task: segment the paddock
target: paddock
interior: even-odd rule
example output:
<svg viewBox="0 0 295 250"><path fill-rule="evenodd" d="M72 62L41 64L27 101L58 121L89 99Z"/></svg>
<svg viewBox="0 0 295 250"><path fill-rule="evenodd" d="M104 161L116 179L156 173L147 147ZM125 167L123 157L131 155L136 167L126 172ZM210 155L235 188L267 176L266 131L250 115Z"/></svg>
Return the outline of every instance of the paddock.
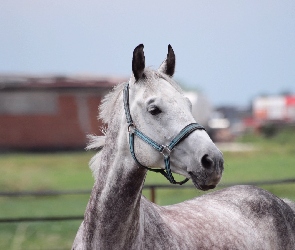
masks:
<svg viewBox="0 0 295 250"><path fill-rule="evenodd" d="M89 197L89 192L94 182L87 164L93 152L75 152L73 153L41 154L24 153L12 154L1 154L0 161L1 174L0 179L1 186L0 207L1 220L16 219L12 222L0 222L0 249L66 249L70 248L77 229L83 217L83 213ZM219 189L231 184L254 184L266 189L280 197L286 197L295 201L294 191L295 187L294 178L295 180L294 169L295 161L293 154L288 145L281 146L277 142L265 149L260 143L254 143L259 150L240 152L224 152L226 171L223 176L224 180L216 187ZM154 188L156 204L164 205L178 202L204 194L194 189L191 182L177 188L164 181L155 174L148 174L144 194L147 198L151 198L151 188ZM70 168L82 180L80 181L68 173ZM23 191L35 191L31 193L25 193L26 196L19 196ZM47 176L41 181L35 181L42 178L45 170ZM22 218L27 219L22 222L17 221ZM66 194L59 194L59 190ZM6 196L11 193L13 197ZM66 220L61 220L64 216Z"/></svg>

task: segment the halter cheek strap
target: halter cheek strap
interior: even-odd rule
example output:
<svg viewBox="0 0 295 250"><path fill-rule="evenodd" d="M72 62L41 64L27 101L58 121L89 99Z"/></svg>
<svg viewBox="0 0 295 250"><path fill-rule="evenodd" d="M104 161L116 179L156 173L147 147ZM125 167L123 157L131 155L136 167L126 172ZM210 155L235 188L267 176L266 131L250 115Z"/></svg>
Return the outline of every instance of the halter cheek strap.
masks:
<svg viewBox="0 0 295 250"><path fill-rule="evenodd" d="M127 124L128 124L129 140L130 151L132 156L137 164L151 171L160 173L164 176L173 184L177 184L181 185L187 182L189 179L187 178L180 182L176 182L172 174L170 166L170 156L171 152L176 145L184 139L195 130L205 130L204 127L197 123L192 123L188 125L180 131L178 135L171 141L169 145L163 145L159 144L147 136L136 128L133 122L130 111L129 106L129 84L127 83L124 88L123 99L126 118ZM154 169L143 165L137 160L134 149L134 142L135 136L139 137L142 140L151 146L156 150L160 152L164 156L165 169Z"/></svg>

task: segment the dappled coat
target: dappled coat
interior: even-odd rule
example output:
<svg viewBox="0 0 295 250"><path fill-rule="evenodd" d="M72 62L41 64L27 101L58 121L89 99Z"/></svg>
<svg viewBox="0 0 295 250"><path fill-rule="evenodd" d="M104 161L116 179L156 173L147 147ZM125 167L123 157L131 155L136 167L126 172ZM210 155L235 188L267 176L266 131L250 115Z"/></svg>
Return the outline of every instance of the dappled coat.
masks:
<svg viewBox="0 0 295 250"><path fill-rule="evenodd" d="M102 149L90 162L96 180L85 212L85 216L76 236L72 249L182 249L249 249L253 250L270 249L295 249L295 204L289 201L284 201L264 190L251 186L234 186L174 205L162 207L152 203L142 196L142 189L148 169L158 167L165 170L164 174L173 184L172 171L192 180L197 189L206 190L214 188L221 179L223 168L223 156L203 129L197 129L183 137L173 150L169 150L163 155L156 150L156 145L168 145L187 125L195 123L189 102L172 78L175 66L175 57L172 47L169 45L167 58L157 71L146 69L142 44L134 49L132 65L133 75L129 82L129 100L130 113L133 119L129 125L123 102L123 93L126 83L119 84L105 99L100 109L100 116L108 128L104 137L92 137L92 142L88 147ZM134 132L135 128L143 134L142 138ZM146 138L150 138L156 143L153 147Z"/></svg>

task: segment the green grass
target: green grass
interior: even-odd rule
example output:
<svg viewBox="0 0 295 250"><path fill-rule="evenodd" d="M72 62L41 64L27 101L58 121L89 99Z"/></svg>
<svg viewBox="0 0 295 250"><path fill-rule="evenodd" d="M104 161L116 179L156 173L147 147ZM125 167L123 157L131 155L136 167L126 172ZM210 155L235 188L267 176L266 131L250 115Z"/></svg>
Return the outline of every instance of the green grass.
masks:
<svg viewBox="0 0 295 250"><path fill-rule="evenodd" d="M93 179L87 164L93 153L82 152L76 153L30 154L4 154L0 155L0 191L39 190L61 190L84 189L91 189L93 183ZM0 249L69 249L81 221L68 221L64 222L40 222L12 224L4 223L0 224ZM83 215L87 203L90 195L70 195L68 196L46 197L0 198L0 218L7 218L53 216L60 216Z"/></svg>
<svg viewBox="0 0 295 250"><path fill-rule="evenodd" d="M0 155L0 167L1 171L0 180L0 190L11 190L15 191L20 190L37 190L58 189L88 188L92 187L93 181L89 168L87 167L90 159L94 153L84 152L76 152L74 153L61 153L43 154L39 153L35 154L34 153L4 154Z"/></svg>
<svg viewBox="0 0 295 250"><path fill-rule="evenodd" d="M35 154L31 153L13 153L0 155L0 191L39 190L54 190L91 189L94 181L87 165L94 152L76 152L72 153ZM292 136L278 135L277 138L266 139L249 136L241 139L242 141L254 143L258 150L251 152L224 152L225 166L222 183L240 183L253 181L272 180L291 178L295 178L295 141ZM54 222L6 223L0 224L0 249L69 249L81 221L66 221L64 222ZM0 197L0 218L6 218L45 216L83 215L90 195L68 195L70 196L8 198ZM156 193L156 203L163 205L176 203L205 193L194 189L159 189ZM281 197L286 197L295 201L295 184L282 184L262 187ZM169 184L160 174L149 173L146 182L148 184ZM143 194L149 198L150 194L148 190L144 190Z"/></svg>

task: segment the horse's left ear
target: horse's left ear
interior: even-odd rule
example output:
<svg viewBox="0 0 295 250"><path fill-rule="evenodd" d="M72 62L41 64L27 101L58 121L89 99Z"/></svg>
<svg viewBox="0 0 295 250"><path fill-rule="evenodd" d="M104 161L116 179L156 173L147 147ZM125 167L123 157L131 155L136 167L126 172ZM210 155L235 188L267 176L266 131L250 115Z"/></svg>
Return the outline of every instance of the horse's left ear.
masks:
<svg viewBox="0 0 295 250"><path fill-rule="evenodd" d="M136 80L136 81L143 76L143 74L145 66L145 58L143 49L145 45L141 44L134 49L132 61L132 69L134 76Z"/></svg>
<svg viewBox="0 0 295 250"><path fill-rule="evenodd" d="M163 62L159 68L159 71L168 75L171 77L174 75L175 69L175 55L171 45L169 43L168 48L168 52L166 60Z"/></svg>

